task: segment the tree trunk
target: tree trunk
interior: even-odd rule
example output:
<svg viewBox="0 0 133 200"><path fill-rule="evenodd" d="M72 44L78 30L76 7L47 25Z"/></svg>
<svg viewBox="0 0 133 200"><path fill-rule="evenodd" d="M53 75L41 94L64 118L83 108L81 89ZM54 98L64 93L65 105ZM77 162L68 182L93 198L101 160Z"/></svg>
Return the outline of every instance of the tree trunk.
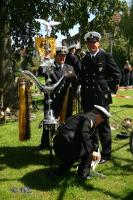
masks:
<svg viewBox="0 0 133 200"><path fill-rule="evenodd" d="M14 82L12 66L11 55L11 41L10 28L9 17L8 6L9 1L7 0L2 0L0 10L0 49L0 101L1 107L5 109L8 105L10 107L12 106L13 98L14 94L11 94L12 89L13 91L14 86Z"/></svg>

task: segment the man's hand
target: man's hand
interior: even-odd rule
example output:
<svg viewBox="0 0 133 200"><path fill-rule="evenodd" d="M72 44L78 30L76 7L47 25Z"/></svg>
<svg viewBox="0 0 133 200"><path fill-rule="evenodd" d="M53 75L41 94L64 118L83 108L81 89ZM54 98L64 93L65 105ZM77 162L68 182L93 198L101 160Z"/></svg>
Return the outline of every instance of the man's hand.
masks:
<svg viewBox="0 0 133 200"><path fill-rule="evenodd" d="M99 152L93 151L91 155L92 156L92 160L95 161L96 160L100 160L101 158L101 154Z"/></svg>
<svg viewBox="0 0 133 200"><path fill-rule="evenodd" d="M65 76L68 77L74 77L75 75L74 71L70 70L66 70L68 71L65 71Z"/></svg>
<svg viewBox="0 0 133 200"><path fill-rule="evenodd" d="M76 77L75 71L74 70L72 66L71 68L67 68L69 69L65 68L63 69L64 73L65 76L68 77Z"/></svg>

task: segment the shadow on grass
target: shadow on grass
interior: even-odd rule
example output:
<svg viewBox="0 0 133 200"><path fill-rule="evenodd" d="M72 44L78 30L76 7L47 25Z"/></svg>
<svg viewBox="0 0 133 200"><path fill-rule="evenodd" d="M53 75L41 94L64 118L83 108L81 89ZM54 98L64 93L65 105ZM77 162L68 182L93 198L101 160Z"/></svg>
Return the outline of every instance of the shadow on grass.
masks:
<svg viewBox="0 0 133 200"><path fill-rule="evenodd" d="M121 148L129 147L129 141L125 143L120 145L120 146L117 147L112 150L113 153L117 151L123 149ZM118 140L116 137L113 141L113 143L117 143L116 144L121 142L119 141L123 141L122 140Z"/></svg>
<svg viewBox="0 0 133 200"><path fill-rule="evenodd" d="M8 166L12 168L19 169L27 166L31 164L34 165L44 165L46 166L50 164L50 158L49 151L45 151L47 152L44 154L35 151L36 149L36 147L29 147L23 146L25 147L0 147L0 162L1 166L3 164Z"/></svg>
<svg viewBox="0 0 133 200"><path fill-rule="evenodd" d="M88 180L76 180L74 172L69 172L60 177L56 176L51 176L51 171L52 173L55 169L56 160L54 156L54 163L53 167L49 167L49 160L50 158L48 150L45 154L38 153L35 153L35 147L1 147L0 150L0 164L6 165L10 167L20 169L27 166L31 164L34 165L45 165L44 169L39 169L26 174L20 179L19 180L26 186L30 188L32 193L32 190L46 191L50 191L54 189L58 191L58 195L57 200L63 200L66 192L71 187L76 186L77 188L80 187L87 191L93 191L100 192L115 199L119 199L119 193L118 195L112 192L105 189L100 188L95 185ZM113 157L111 163L112 161L113 165L110 169L105 165L103 172L106 172L106 168L107 170L107 175L119 175L131 175L131 174L133 170L132 165L132 161L129 159L125 159L117 157ZM130 200L132 196L132 193L129 193L123 200L129 199ZM114 169L114 166L119 169L120 169L120 173ZM124 161L125 165L121 165L121 161ZM124 146L125 145L121 145L121 150ZM118 151L117 147L114 151ZM7 181L6 179L2 181ZM126 171L125 169L126 166Z"/></svg>
<svg viewBox="0 0 133 200"><path fill-rule="evenodd" d="M74 172L68 172L62 176L58 177L59 176L53 177L49 177L50 172L54 169L52 168L48 168L46 169L42 169L34 171L35 172L27 173L21 180L25 186L30 188L32 192L32 190L49 191L55 189L60 192L59 193L57 199L58 200L63 200L67 189L70 189L70 187L74 187L73 186L78 188L81 187L88 192L89 191L93 191L101 192L105 195L107 195L115 199L119 198L119 195L115 194L112 192L106 191L106 189L102 189L97 187L93 184L89 183L89 180L77 179L75 176Z"/></svg>
<svg viewBox="0 0 133 200"><path fill-rule="evenodd" d="M54 189L56 189L58 192L58 197L55 199L59 200L63 200L64 198L65 192L66 194L67 189L75 184L74 175L74 173L70 172L65 173L63 176L54 176L54 173L53 176L51 175L52 173L55 169L54 167L50 167L50 168L41 169L34 171L30 172L32 173L27 173L25 176L24 175L20 181L27 187L28 187L32 190L47 191L51 191Z"/></svg>
<svg viewBox="0 0 133 200"><path fill-rule="evenodd" d="M129 142L126 143L122 144L117 147L113 149L112 154L111 162L113 166L112 165L109 169L108 167L103 169L101 172L107 175L115 175L130 176L132 174L133 168L132 156L131 154L131 157L132 158L128 158L117 155L115 155L115 151L116 152L120 150L123 151L124 154L124 151L129 151ZM118 140L114 140L114 142L119 142ZM124 148L127 147L127 150Z"/></svg>
<svg viewBox="0 0 133 200"><path fill-rule="evenodd" d="M129 104L125 104L123 105L111 105L111 108L118 108L116 107L121 108L133 108L133 105ZM117 112L123 111L125 110L120 110Z"/></svg>
<svg viewBox="0 0 133 200"><path fill-rule="evenodd" d="M57 200L63 200L66 192L68 190L73 186L78 188L81 187L88 192L89 191L95 191L101 193L102 193L106 196L110 196L110 198L116 199L120 199L121 197L119 193L114 193L105 188L98 187L90 180L81 180L83 179L78 180L75 176L76 170L72 171L73 172L68 172L62 176L58 177L59 176L51 176L51 172L55 171L55 166L51 167L48 167L44 169L40 169L26 174L21 178L22 183L26 186L31 188L31 190L50 191L54 189L58 191L58 195ZM109 179L109 176L118 175L118 176L122 175L131 176L132 170L133 172L132 160L130 159L123 158L121 157L113 156L111 161L113 166L109 167L108 164L103 166L105 168L101 170L100 173L103 172L104 175L105 173ZM127 144L122 144L121 147L115 149L114 151L116 151L119 149L123 149ZM124 200L128 199L130 200L131 194L129 194Z"/></svg>
<svg viewBox="0 0 133 200"><path fill-rule="evenodd" d="M107 176L131 176L131 175L133 171L133 167L132 160L128 159L121 158L117 157L112 157L111 162L112 162L112 166L111 167L107 165L108 166L104 166L104 169L100 170L100 174L101 173Z"/></svg>
<svg viewBox="0 0 133 200"><path fill-rule="evenodd" d="M55 189L53 188L61 189L61 184L62 184L64 188L64 186L68 186L68 181L70 184L70 180L73 176L73 174L71 173L66 173L62 176L54 176L54 175L53 171L55 170L54 166L48 168L36 170L26 174L26 175L23 176L21 180L24 184L32 189L36 189L42 191L47 191Z"/></svg>
<svg viewBox="0 0 133 200"><path fill-rule="evenodd" d="M121 108L133 108L133 105L127 104L123 105L120 105Z"/></svg>
<svg viewBox="0 0 133 200"><path fill-rule="evenodd" d="M133 191L132 191L130 192L129 192L127 196L121 199L124 200L132 200L133 198Z"/></svg>

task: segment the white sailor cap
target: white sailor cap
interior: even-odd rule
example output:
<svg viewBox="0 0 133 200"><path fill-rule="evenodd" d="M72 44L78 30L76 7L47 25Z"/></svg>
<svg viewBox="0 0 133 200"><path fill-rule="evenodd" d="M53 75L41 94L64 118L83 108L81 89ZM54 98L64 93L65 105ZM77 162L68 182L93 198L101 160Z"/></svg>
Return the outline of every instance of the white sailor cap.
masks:
<svg viewBox="0 0 133 200"><path fill-rule="evenodd" d="M113 116L103 107L98 105L94 105L94 107L104 115L109 118L109 117Z"/></svg>
<svg viewBox="0 0 133 200"><path fill-rule="evenodd" d="M101 34L97 32L93 31L86 33L84 37L84 39L86 42L93 41L91 42L96 42L101 40Z"/></svg>
<svg viewBox="0 0 133 200"><path fill-rule="evenodd" d="M76 45L76 47L77 51L78 49L81 50L81 45L79 41Z"/></svg>
<svg viewBox="0 0 133 200"><path fill-rule="evenodd" d="M76 50L76 44L73 44L69 46L68 47L69 50L75 48Z"/></svg>
<svg viewBox="0 0 133 200"><path fill-rule="evenodd" d="M67 47L63 46L59 46L61 47L57 47L56 50L56 55L65 55L69 52L68 51Z"/></svg>

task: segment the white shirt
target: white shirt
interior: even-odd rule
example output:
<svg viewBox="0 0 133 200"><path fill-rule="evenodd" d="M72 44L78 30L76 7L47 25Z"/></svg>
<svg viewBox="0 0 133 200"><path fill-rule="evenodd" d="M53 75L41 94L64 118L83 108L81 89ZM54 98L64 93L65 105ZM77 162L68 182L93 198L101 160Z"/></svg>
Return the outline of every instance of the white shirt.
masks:
<svg viewBox="0 0 133 200"><path fill-rule="evenodd" d="M91 57L91 58L96 56L99 51L99 48L94 54L90 53Z"/></svg>

